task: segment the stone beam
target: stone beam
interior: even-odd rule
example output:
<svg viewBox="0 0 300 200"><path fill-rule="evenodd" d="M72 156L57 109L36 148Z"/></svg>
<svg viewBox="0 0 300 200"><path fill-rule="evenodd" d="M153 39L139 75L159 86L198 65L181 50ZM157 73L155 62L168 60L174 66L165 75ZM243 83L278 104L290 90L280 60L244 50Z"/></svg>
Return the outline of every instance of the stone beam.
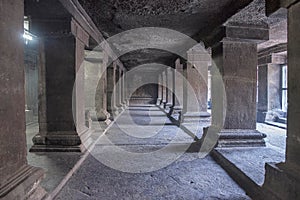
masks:
<svg viewBox="0 0 300 200"><path fill-rule="evenodd" d="M213 46L219 42L224 41L230 41L235 40L233 41L260 43L268 40L269 38L269 29L265 27L259 27L244 25L236 26L230 25L232 26L222 26L215 29L211 35L204 39L206 47L211 47Z"/></svg>

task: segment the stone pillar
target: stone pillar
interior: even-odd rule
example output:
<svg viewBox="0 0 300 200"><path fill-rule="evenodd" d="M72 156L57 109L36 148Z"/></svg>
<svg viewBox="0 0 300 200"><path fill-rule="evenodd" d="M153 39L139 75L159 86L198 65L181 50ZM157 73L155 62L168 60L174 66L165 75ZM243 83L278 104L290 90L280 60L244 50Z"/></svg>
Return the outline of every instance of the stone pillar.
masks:
<svg viewBox="0 0 300 200"><path fill-rule="evenodd" d="M117 68L117 66L115 62L113 62L112 65L107 68L107 109L111 116L110 117L111 121L112 120L114 119L114 115L117 115L118 113L118 109L116 105L117 102L116 97L116 90L114 90L116 82Z"/></svg>
<svg viewBox="0 0 300 200"><path fill-rule="evenodd" d="M281 65L286 63L286 59L284 55L277 55L273 53L265 55L260 55L258 62L258 97L257 120L259 122L264 122L265 120L270 121L274 121L274 117L280 114L281 106Z"/></svg>
<svg viewBox="0 0 300 200"><path fill-rule="evenodd" d="M29 150L33 152L42 151L83 151L91 144L90 133L85 125L84 81L84 67L81 67L84 60L84 48L88 44L89 36L73 19L69 22L63 21L56 21L58 22L50 25L54 28L59 27L63 24L65 28L64 34L50 31L49 27L43 23L47 23L47 21L41 21L33 19L32 24L34 33L42 37L44 45L44 55L42 59L40 74L40 85L39 124L40 133L33 138L34 146ZM49 28L44 31L45 26Z"/></svg>
<svg viewBox="0 0 300 200"><path fill-rule="evenodd" d="M100 101L99 96L96 96L96 92L97 88L98 80L101 75L101 65L103 54L103 52L94 50L93 51L85 50L85 59L84 63L85 77L84 83L85 87L84 89L85 93L85 109L92 121L98 121L98 119L96 111L96 102Z"/></svg>
<svg viewBox="0 0 300 200"><path fill-rule="evenodd" d="M202 117L210 117L210 115L207 111L207 106L208 84L208 67L211 62L211 56L207 53L205 49L192 49L187 52L188 58L186 73L186 78L187 82L191 87L191 89L187 90L187 95L185 96L187 105L185 106L186 110L184 112L183 117L184 121L188 121L192 119L198 120Z"/></svg>
<svg viewBox="0 0 300 200"><path fill-rule="evenodd" d="M121 96L121 70L119 66L117 65L116 64L115 78L116 76L115 82L115 86L114 90L115 94L116 102L115 104L117 108L116 115L117 115L122 111Z"/></svg>
<svg viewBox="0 0 300 200"><path fill-rule="evenodd" d="M158 96L156 104L157 106L161 105L162 99L162 76L161 72L158 76Z"/></svg>
<svg viewBox="0 0 300 200"><path fill-rule="evenodd" d="M299 49L300 43L299 37L300 29L300 1L288 1L282 0L280 5L288 8L288 102L289 100L288 109L287 141L286 152L286 159L284 163L276 164L266 164L265 168L266 168L265 182L263 186L266 192L265 195L269 194L274 196L279 199L298 199L300 196L300 161L299 157L300 147L300 125L299 121L300 115L300 84L299 80L300 72L300 53ZM273 8L273 1L267 1L267 8L269 7ZM267 10L271 12L268 8Z"/></svg>
<svg viewBox="0 0 300 200"><path fill-rule="evenodd" d="M106 108L106 91L105 93L107 83L106 82L106 69L105 71L106 65L106 52L97 50L89 51L86 50L85 61L84 60L85 72L85 100L86 110L91 118L94 122L103 121L107 124L109 124L109 114Z"/></svg>
<svg viewBox="0 0 300 200"><path fill-rule="evenodd" d="M124 108L123 101L123 79L122 75L123 77L123 72L121 68L119 67L118 73L119 71L118 78L118 82L117 80L118 84L118 105L121 112Z"/></svg>
<svg viewBox="0 0 300 200"><path fill-rule="evenodd" d="M13 1L7 0L3 0L0 6L0 16L1 20L0 27L0 40L1 46L0 53L0 66L1 70L0 83L0 130L1 128L0 141L1 150L0 155L0 199L42 199L46 192L40 188L39 184L43 176L43 170L28 165L26 157L27 155L25 125L25 111L24 70L24 41L22 37L23 31L24 9L24 1L20 0Z"/></svg>
<svg viewBox="0 0 300 200"><path fill-rule="evenodd" d="M166 71L166 80L167 86L166 90L167 94L166 97L167 95L166 102L166 107L169 111L173 106L173 90L172 92L173 88L173 73L171 68L167 68Z"/></svg>
<svg viewBox="0 0 300 200"><path fill-rule="evenodd" d="M261 122L261 123L265 122L266 112L267 114L268 108L268 64L263 65L259 66L258 67L258 93L257 114L257 122Z"/></svg>
<svg viewBox="0 0 300 200"><path fill-rule="evenodd" d="M126 77L125 76L126 73L125 68L122 72L122 103L125 109L127 107L126 96L126 88L125 84L126 86L125 81Z"/></svg>
<svg viewBox="0 0 300 200"><path fill-rule="evenodd" d="M263 40L268 38L268 29L261 29L242 27L226 27L226 36L218 43L212 47L212 56L214 61L214 65L212 75L212 107L213 125L221 122L215 121L218 120L223 119L223 130L221 130L218 142L218 147L253 146L264 146L265 144L263 138L266 136L256 130L256 101L257 79L257 41ZM217 77L216 70L219 70L221 80L224 85L224 90L222 89ZM254 41L253 36L257 36ZM225 95L221 94L225 91ZM223 109L223 113L219 111ZM241 38L238 36L244 36Z"/></svg>
<svg viewBox="0 0 300 200"><path fill-rule="evenodd" d="M164 109L166 107L167 99L167 94L168 96L167 90L167 86L166 88L167 82L166 71L163 71L162 74L162 105Z"/></svg>
<svg viewBox="0 0 300 200"><path fill-rule="evenodd" d="M175 93L174 110L177 111L182 111L183 107L183 84L184 84L183 63L182 65L180 59L177 59L175 63L175 75L174 79L175 85Z"/></svg>
<svg viewBox="0 0 300 200"><path fill-rule="evenodd" d="M124 99L126 107L129 106L129 95L128 92L129 94L129 89L128 82L131 80L127 80L127 71L125 71L124 74Z"/></svg>

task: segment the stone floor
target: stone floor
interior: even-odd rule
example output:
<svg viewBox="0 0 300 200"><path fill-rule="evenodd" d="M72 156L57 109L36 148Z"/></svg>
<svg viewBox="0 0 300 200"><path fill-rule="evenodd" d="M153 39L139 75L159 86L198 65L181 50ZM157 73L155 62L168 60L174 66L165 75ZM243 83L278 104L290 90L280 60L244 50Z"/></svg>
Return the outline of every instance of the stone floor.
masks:
<svg viewBox="0 0 300 200"><path fill-rule="evenodd" d="M217 149L216 151L223 155L226 160L234 164L237 168L252 180L258 185L260 186L264 183L265 173L265 163L277 163L284 162L285 160L286 133L286 130L276 127L261 123L257 123L257 130L268 135L265 139L266 143L266 147L250 148L233 148Z"/></svg>
<svg viewBox="0 0 300 200"><path fill-rule="evenodd" d="M245 193L210 156L200 159L197 153L185 153L186 149L193 140L189 135L175 125L156 107L136 107L131 107L122 114L104 135L100 137L96 143L94 148L78 170L72 177L57 196L56 199L136 199L246 199L250 199Z"/></svg>
<svg viewBox="0 0 300 200"><path fill-rule="evenodd" d="M61 152L57 153L56 152L38 153L32 153L28 152L27 160L30 165L42 168L45 170L45 178L42 180L41 185L48 193L52 192L61 182L69 172L74 166L80 158L82 154L80 153ZM32 123L26 126L27 142L27 147L28 151L33 144L32 139L38 132L38 123Z"/></svg>
<svg viewBox="0 0 300 200"><path fill-rule="evenodd" d="M189 134L193 132L200 139L202 134L202 127L210 124L206 121L201 122L199 127L187 122L180 128L173 124L163 111L153 106L131 106L120 116L104 135L100 132L93 132L93 139L99 139L95 143L95 148L87 154L75 153L28 153L28 161L30 165L40 167L45 170L45 177L41 184L49 194L53 195L54 190L58 191L63 188L55 199L187 199L250 199L245 193L210 156L200 159L197 153L184 153L188 146L193 140ZM257 124L257 129L267 135L266 142L267 148L227 149L218 150L227 160L232 163L258 185L262 184L264 180L264 162L280 162L284 160L285 148L286 130L264 124ZM38 133L38 123L27 124L27 142L28 150L32 145L32 137ZM75 174L71 172L79 166ZM62 183L68 181L64 188Z"/></svg>

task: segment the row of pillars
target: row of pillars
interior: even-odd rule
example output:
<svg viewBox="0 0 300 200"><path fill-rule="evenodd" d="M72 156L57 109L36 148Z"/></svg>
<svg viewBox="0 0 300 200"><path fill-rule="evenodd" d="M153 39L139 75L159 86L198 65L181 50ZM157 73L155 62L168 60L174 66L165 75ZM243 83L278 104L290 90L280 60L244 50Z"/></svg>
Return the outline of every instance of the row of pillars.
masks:
<svg viewBox="0 0 300 200"><path fill-rule="evenodd" d="M43 15L39 12L32 12L31 19L31 32L39 38L33 38L38 42L39 60L39 122L39 132L33 139L34 146L29 151L36 152L54 151L58 152L63 151L82 152L86 150L92 142L91 135L92 131L86 123L86 116L96 116L96 120L103 121L107 123L120 113L127 103L125 84L123 77L126 71L118 60L110 60L105 52L94 51L90 54L87 50L92 40L86 30L71 16L58 20L53 20L49 15ZM24 10L24 0L13 1L3 0L0 6L0 17L2 21L0 25L1 59L0 89L1 93L0 102L0 125L1 129L0 140L1 151L0 182L0 199L42 199L46 192L38 185L45 174L42 169L28 165L27 160L27 151L25 127L24 50L23 30ZM104 57L98 56L96 60L90 57L101 52ZM96 90L94 97L90 96L92 89Z"/></svg>
<svg viewBox="0 0 300 200"><path fill-rule="evenodd" d="M191 50L187 52L187 62L177 60L175 64L175 71L170 68L163 71L160 76L160 80L158 104L162 103L164 108L169 107L174 110L179 109L181 113L181 123L201 121L211 115L207 112L208 92L208 67L212 64L211 71L212 124L221 126L220 136L218 143L218 147L245 146L264 146L266 142L262 139L266 136L256 130L256 103L257 81L257 43L252 40L236 39L232 39L230 35L225 35L222 41L212 46L212 54L207 53L203 47L203 50ZM174 79L174 85L170 79ZM264 34L269 32L263 32Z"/></svg>
<svg viewBox="0 0 300 200"><path fill-rule="evenodd" d="M55 151L77 151L81 152L88 148L91 143L92 123L86 124L87 119L91 119L87 121L102 121L107 125L120 113L124 104L124 84L118 82L124 74L124 69L119 66L116 61L111 61L110 66L108 56L105 51L97 50L89 51L85 50L89 45L89 36L74 19L71 19L69 26L71 33L59 35L47 35L40 30L35 34L43 38L40 42L41 63L39 87L39 133L33 139L34 144L30 150L32 152ZM32 31L35 32L41 27L40 21L36 24L34 19L32 19Z"/></svg>
<svg viewBox="0 0 300 200"><path fill-rule="evenodd" d="M101 50L101 51L96 50L90 51L86 50L86 54L84 63L85 75L84 92L85 90L85 100L87 119L89 119L93 122L99 123L104 122L101 124L105 127L122 111L128 104L128 99L126 96L125 82L126 80L124 77L126 72L126 68L122 67L116 62L109 61L109 58L106 52ZM92 123L88 127L93 127Z"/></svg>
<svg viewBox="0 0 300 200"><path fill-rule="evenodd" d="M0 125L1 129L0 140L1 152L0 183L0 197L5 199L19 199L42 195L39 191L39 181L43 175L41 170L27 164L26 153L25 117L24 66L24 57L22 33L23 29L24 6L21 0L10 1L4 0L0 7L0 17L3 21L0 25L1 34L0 41L2 45L1 51L0 102ZM75 22L71 22L73 28L72 34L45 36L44 44L40 47L45 50L41 60L48 61L44 64L45 68L41 72L46 84L41 87L41 104L45 106L38 112L43 112L45 117L40 119L40 134L35 141L50 145L54 142L60 142L60 145L80 146L80 142L86 139L86 129L84 125L85 111L84 104L77 95L83 95L79 92L75 92L76 104L72 105L72 94L75 75L79 69L79 65L84 59L84 51L87 41ZM256 81L257 51L256 44L246 39L235 41L236 37L226 36L230 39L213 46L212 51L212 58L221 75L222 81L212 71L212 111L213 123L216 115L220 115L224 120L224 129L241 135L241 130L255 130L256 102ZM300 195L299 173L300 163L299 157L300 147L299 132L300 126L298 122L300 110L300 85L298 79L300 75L300 55L299 49L300 43L299 36L300 2L295 0L280 0L279 6L288 8L288 82L289 86L288 96L289 100L286 161L278 165L266 165L266 179L263 187L276 197L282 199L297 199ZM225 111L222 105L224 99L215 99L225 95L216 95L214 87L221 81L224 85L227 102L226 115L218 110ZM72 106L76 107L75 116L76 128L72 114ZM84 80L84 73L79 71L80 79ZM75 91L81 90L82 84L75 87ZM252 38L259 35L250 31ZM228 30L225 34L232 34L233 30ZM60 110L69 112L55 113ZM167 91L161 93L167 96ZM240 32L238 35L247 35ZM36 23L46 22L41 20ZM66 138L73 138L67 141Z"/></svg>
<svg viewBox="0 0 300 200"><path fill-rule="evenodd" d="M210 117L210 115L207 111L208 91L208 68L211 64L211 59L210 55L205 52L197 50L191 49L188 53L188 63L179 58L176 60L174 69L170 68L165 69L159 76L158 93L157 105L162 105L163 108L169 109L169 114L172 114L172 112L181 112L181 121L189 121L193 119L199 119L202 117Z"/></svg>

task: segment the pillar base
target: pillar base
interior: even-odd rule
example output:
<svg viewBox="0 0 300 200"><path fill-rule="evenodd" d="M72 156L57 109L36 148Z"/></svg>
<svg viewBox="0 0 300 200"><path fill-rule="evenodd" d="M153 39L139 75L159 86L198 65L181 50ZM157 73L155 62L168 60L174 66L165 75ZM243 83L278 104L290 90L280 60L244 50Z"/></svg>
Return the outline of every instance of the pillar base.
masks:
<svg viewBox="0 0 300 200"><path fill-rule="evenodd" d="M216 147L262 147L266 146L265 143L264 139L266 136L265 134L258 132L260 131L249 129L224 129L218 134L220 135Z"/></svg>
<svg viewBox="0 0 300 200"><path fill-rule="evenodd" d="M257 111L257 122L262 123L264 123L266 118L266 111Z"/></svg>
<svg viewBox="0 0 300 200"><path fill-rule="evenodd" d="M181 118L183 123L192 122L198 122L211 120L210 119L211 114L207 112L187 112L183 114L182 114Z"/></svg>
<svg viewBox="0 0 300 200"><path fill-rule="evenodd" d="M15 175L1 185L0 190L0 199L43 199L46 195L47 194L45 190L41 187L39 185L44 175L44 171L40 168L35 167L27 165L25 165L19 170L15 173Z"/></svg>
<svg viewBox="0 0 300 200"><path fill-rule="evenodd" d="M265 176L265 181L262 188L264 189L269 196L266 197L272 197L272 199L299 199L300 195L300 178L299 180L300 174L300 170L298 166L292 166L285 163L276 164L267 163L265 166L266 171Z"/></svg>
<svg viewBox="0 0 300 200"><path fill-rule="evenodd" d="M32 110L25 110L25 114L26 118L25 116L26 122L26 124L32 123L34 120L34 115Z"/></svg>
<svg viewBox="0 0 300 200"><path fill-rule="evenodd" d="M166 107L167 102L163 100L162 101L160 107L163 109L167 108Z"/></svg>
<svg viewBox="0 0 300 200"><path fill-rule="evenodd" d="M157 98L157 100L156 105L159 106L161 105L162 101L162 99L161 98Z"/></svg>
<svg viewBox="0 0 300 200"><path fill-rule="evenodd" d="M30 148L30 152L82 152L86 151L91 144L92 143L91 134L92 130L87 130L85 131L79 135L74 131L62 131L58 132L40 133L35 136L34 135L33 141L34 145Z"/></svg>

